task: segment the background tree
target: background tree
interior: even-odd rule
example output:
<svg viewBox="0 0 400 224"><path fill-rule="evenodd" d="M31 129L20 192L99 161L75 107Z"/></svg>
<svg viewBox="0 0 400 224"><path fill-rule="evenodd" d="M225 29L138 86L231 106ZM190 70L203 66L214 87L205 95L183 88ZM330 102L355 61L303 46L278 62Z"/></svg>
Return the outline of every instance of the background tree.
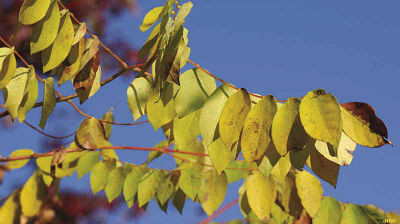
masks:
<svg viewBox="0 0 400 224"><path fill-rule="evenodd" d="M106 196L111 200L120 194L123 188L128 205L133 205L135 192L135 181L139 182L137 199L141 208L155 195L161 207L165 208L164 200L171 196L179 210L180 195L187 196L196 201L200 201L203 208L210 216L222 202L226 183L245 176L246 181L240 191L240 204L245 216L252 221L263 219L288 221L313 217L317 220L324 216L321 208L322 190L317 179L302 169L305 161L319 177L335 186L339 165L348 165L353 157L347 151L354 149L355 143L373 147L389 143L386 128L368 105L361 103L338 104L336 98L320 89L309 92L302 100L291 98L282 106L271 96L261 97L238 88L214 76L195 63L188 61L199 69L178 73L190 53L186 38L187 33L181 24L191 8L191 3L186 3L179 7L173 7L175 2L167 1L164 7L153 9L145 18L142 26L143 30L160 20L160 25L154 27L148 41L139 52L139 56L150 54L145 64L129 66L113 53L109 51L122 65L122 69L109 79L102 82L104 86L128 69L142 72L127 89L128 101L135 121L146 112L151 124L156 129L162 127L168 141L156 148L125 147L111 146L108 140L110 133L110 112L101 120L93 118L75 107L82 115L88 117L78 128L73 145L67 149L59 150L43 155L36 155L39 168L27 184L57 186L57 179L77 170L78 176L82 176L92 169L92 188L95 192L105 186L96 175L114 166L105 185ZM73 28L67 12L61 11L61 27L51 46L42 51L43 70L57 74L59 83L71 77L77 94L72 97L79 97L81 103L97 91L101 72L97 50L98 39L82 38L79 34L83 26L78 22L73 35L68 35ZM11 117L24 120L25 114L33 105L37 89L34 71L30 69L19 69L13 79L5 86L5 107ZM117 159L110 149L135 149L152 151L146 165L163 153L176 157L178 169L167 172L158 169L138 168ZM385 215L374 207L362 207L346 204L343 208L343 220L349 218L379 220ZM40 125L43 129L49 112L54 108L55 101L68 101L70 97L65 98L58 93L56 100L53 88L54 80L50 77L45 80L44 96L43 109ZM32 193L23 194L28 187L23 187L20 194L22 212L26 216L33 215L21 200ZM27 84L21 97L11 84L19 84L21 78ZM57 42L69 46L75 54L66 55L64 51L59 51ZM5 62L12 63L12 51L4 49L6 58ZM15 152L11 157L32 154L27 150ZM100 153L87 151L101 149L103 160L92 167L99 159ZM4 159L9 162L8 167L19 167L21 163L12 163L13 159ZM217 89L214 80L210 76L226 84ZM79 61L76 74L69 75L74 68L74 61ZM240 148L243 153L244 161L236 160ZM153 64L153 75L143 72ZM329 207L330 199L325 197L322 204ZM177 149L166 149L172 142ZM201 133L203 144L195 138ZM156 188L154 182L167 183ZM314 194L309 194L309 189L314 189ZM46 31L43 25L39 33ZM126 194L133 196L131 202ZM86 49L81 44L86 40Z"/></svg>

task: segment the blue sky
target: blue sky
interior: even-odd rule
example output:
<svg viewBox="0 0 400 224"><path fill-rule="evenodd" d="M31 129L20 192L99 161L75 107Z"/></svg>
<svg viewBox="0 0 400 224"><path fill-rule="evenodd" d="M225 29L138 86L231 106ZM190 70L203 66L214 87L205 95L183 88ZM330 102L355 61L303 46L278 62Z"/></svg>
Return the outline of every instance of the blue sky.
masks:
<svg viewBox="0 0 400 224"><path fill-rule="evenodd" d="M217 76L238 86L263 95L272 94L278 99L284 100L292 96L299 97L314 89L323 88L335 95L341 103L354 101L365 102L374 107L378 116L386 123L390 137L396 147L369 148L357 146L354 159L349 167L341 167L336 190L322 181L325 195L332 196L343 202L350 202L360 204L374 204L387 211L400 211L400 181L398 174L400 155L397 145L400 144L400 123L398 117L400 98L398 87L400 71L400 16L398 12L400 2L394 0L376 1L369 0L339 1L294 1L247 1L221 0L217 1L194 1L194 6L184 26L189 29L189 45L191 49L191 59L204 67ZM129 122L133 120L126 102L126 89L132 80L120 79L105 87L81 106L85 112L99 117L111 107L115 107L116 121ZM138 29L142 19L147 11L163 4L159 0L138 1L140 8L134 15L127 13L113 22L109 30L111 37L123 38L130 41L136 46L142 46L149 33L143 33ZM111 142L116 145L151 146L164 139L161 132L155 133L150 125L131 127L114 127ZM14 149L40 147L40 136L24 125L18 125L11 130L0 129L4 156ZM192 223L206 217L197 215L197 204L187 203L182 217L178 214L171 204L167 216L159 210L154 200L150 205L150 214L141 219L141 223L167 222ZM55 108L75 115L61 120L55 116L50 116L47 131L54 133L59 127L56 122L69 122L68 133L77 128L81 118L67 106L60 104ZM65 179L63 189L90 191L88 175L77 182L77 176ZM7 175L0 189L10 190L7 181L24 182L30 174L21 170ZM126 161L141 163L145 158L146 152L118 152ZM242 217L237 205L215 220L224 221ZM237 190L241 183L237 183L229 188L224 204L238 197ZM166 158L152 164L155 166L169 168L173 165L172 159ZM36 109L28 114L28 121L39 121L41 109ZM62 90L65 95L72 92L72 87L65 86Z"/></svg>

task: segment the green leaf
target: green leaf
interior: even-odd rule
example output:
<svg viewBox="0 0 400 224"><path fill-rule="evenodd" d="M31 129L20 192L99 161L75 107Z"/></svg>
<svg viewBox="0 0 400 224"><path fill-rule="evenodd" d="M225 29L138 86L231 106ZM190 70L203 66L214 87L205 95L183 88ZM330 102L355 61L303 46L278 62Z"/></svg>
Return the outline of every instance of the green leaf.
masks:
<svg viewBox="0 0 400 224"><path fill-rule="evenodd" d="M180 28L184 23L185 18L187 17L191 10L193 6L193 3L189 1L181 5L178 13L175 19L174 24L174 29L175 31L180 29Z"/></svg>
<svg viewBox="0 0 400 224"><path fill-rule="evenodd" d="M220 136L226 147L231 149L232 145L238 141L240 136L245 119L251 108L250 97L248 93L245 89L240 89L239 91L231 95L228 99L223 108L221 112L219 124L219 132Z"/></svg>
<svg viewBox="0 0 400 224"><path fill-rule="evenodd" d="M178 172L171 172L160 184L157 190L157 194L156 196L160 204L163 205L168 202L168 200L171 196L175 190L180 176L179 177L180 173Z"/></svg>
<svg viewBox="0 0 400 224"><path fill-rule="evenodd" d="M334 224L339 224L342 215L341 206L339 202L335 199L331 197L325 197L322 201L321 206L317 214L313 220L313 223L318 224L327 224L325 223Z"/></svg>
<svg viewBox="0 0 400 224"><path fill-rule="evenodd" d="M110 123L102 122L103 126L104 126L105 134L106 139L109 140L112 130L112 124ZM102 120L104 120L110 122L114 122L113 109L114 108L110 108L108 112L107 113L103 115Z"/></svg>
<svg viewBox="0 0 400 224"><path fill-rule="evenodd" d="M315 143L315 147L318 151L320 153L327 159L338 164L342 166L349 166L353 158L353 153L355 150L357 144L350 139L343 131L342 134L340 142L338 148L337 157L334 157L330 155L329 151L329 147L327 143L326 142L316 141Z"/></svg>
<svg viewBox="0 0 400 224"><path fill-rule="evenodd" d="M163 155L163 152L157 151L151 151L148 153L148 157L146 163L147 164L159 157ZM153 148L168 148L168 140L165 140L155 145Z"/></svg>
<svg viewBox="0 0 400 224"><path fill-rule="evenodd" d="M175 144L178 149L185 150L185 148L193 142L193 140L197 138L197 137L200 133L199 125L199 121L200 111L195 111L191 113L180 119L177 117L174 118L173 125L173 131L175 140Z"/></svg>
<svg viewBox="0 0 400 224"><path fill-rule="evenodd" d="M232 155L231 150L225 146L224 142L219 137L218 139L211 143L208 148L208 152L210 156L214 166L218 173L219 175L226 168L227 168L234 158Z"/></svg>
<svg viewBox="0 0 400 224"><path fill-rule="evenodd" d="M296 179L295 179L297 191L302 204L307 212L311 217L315 217L315 216L319 209L321 205L322 196L323 190L320 183L318 179L311 174L306 171L302 171L296 174Z"/></svg>
<svg viewBox="0 0 400 224"><path fill-rule="evenodd" d="M201 205L203 209L207 215L211 215L221 205L224 200L227 189L227 184L228 186L226 174L223 171L219 176L216 170L212 169L204 173L203 179L199 190L198 197L200 201Z"/></svg>
<svg viewBox="0 0 400 224"><path fill-rule="evenodd" d="M16 60L14 54L14 48L0 48L0 89L2 89L10 82L16 71Z"/></svg>
<svg viewBox="0 0 400 224"><path fill-rule="evenodd" d="M135 196L138 190L138 186L140 182L141 178L141 177L148 171L142 168L132 168L130 173L129 173L125 179L123 190L124 197L127 204L129 208L133 206L134 204Z"/></svg>
<svg viewBox="0 0 400 224"><path fill-rule="evenodd" d="M362 205L361 208L368 217L368 223L378 224L383 223L384 223L386 218L383 210L373 205Z"/></svg>
<svg viewBox="0 0 400 224"><path fill-rule="evenodd" d="M291 164L289 156L284 156L286 157L281 157L278 161L273 167L271 171L271 175L272 175L278 179L279 183L284 184L285 182L285 178L289 171L291 167Z"/></svg>
<svg viewBox="0 0 400 224"><path fill-rule="evenodd" d="M340 106L336 98L331 94L327 94L325 90L321 89L316 89L318 90L311 91L302 99L299 110L301 123L302 123L306 132L314 139L329 143L333 146L330 152L331 155L337 157L337 150L340 140L342 132L342 123Z"/></svg>
<svg viewBox="0 0 400 224"><path fill-rule="evenodd" d="M205 154L206 152L205 148L203 144L199 139L195 139L194 141L183 150L180 151L190 152L194 153ZM193 155L186 154L182 154L178 153L179 157L190 161L194 163L206 163L211 165L211 161L207 161L207 159L209 160L210 158L208 157ZM179 165L183 164L182 160L177 158L175 158L176 164Z"/></svg>
<svg viewBox="0 0 400 224"><path fill-rule="evenodd" d="M109 174L106 186L105 187L105 192L109 203L111 202L121 194L123 190L124 183L126 176L130 171L130 167L128 166L122 166L120 167L114 168Z"/></svg>
<svg viewBox="0 0 400 224"><path fill-rule="evenodd" d="M67 58L67 60L70 65L66 66L65 67L61 76L58 80L58 85L60 85L64 83L69 80L72 80L77 74L84 54L85 48L85 40L83 37L79 42L73 45L69 54Z"/></svg>
<svg viewBox="0 0 400 224"><path fill-rule="evenodd" d="M20 122L24 122L26 115L26 113L32 109L35 104L36 101L38 96L38 82L35 75L35 70L33 66L31 66L27 75L28 76L24 91L24 97L23 97L18 109L18 118Z"/></svg>
<svg viewBox="0 0 400 224"><path fill-rule="evenodd" d="M18 199L19 197L19 193L18 191L14 191L8 198L1 207L0 210L0 220L1 220L3 224L9 224L18 223L19 221L20 212Z"/></svg>
<svg viewBox="0 0 400 224"><path fill-rule="evenodd" d="M56 99L54 87L54 79L51 77L47 77L49 78L45 79L44 88L43 100L42 113L40 123L39 125L43 130L45 126L48 116L51 114L55 107L56 103Z"/></svg>
<svg viewBox="0 0 400 224"><path fill-rule="evenodd" d="M74 31L72 22L70 17L70 13L64 9L61 13L61 17L60 24L57 36L51 46L47 48L43 51L42 56L43 71L44 73L51 70L61 64L68 55L71 49L73 43L74 37Z"/></svg>
<svg viewBox="0 0 400 224"><path fill-rule="evenodd" d="M260 220L269 219L272 208L273 203L274 204L277 192L276 188L276 184L274 182L272 178L267 178L261 173L258 171L246 178L246 186L247 192L246 192L249 204L252 210L257 216Z"/></svg>
<svg viewBox="0 0 400 224"><path fill-rule="evenodd" d="M247 171L246 170L232 169L226 169L225 171L225 175L226 173L228 183L232 183L240 180L246 176L247 175ZM244 161L234 160L229 164L228 168L243 168L243 169L247 168L247 164Z"/></svg>
<svg viewBox="0 0 400 224"><path fill-rule="evenodd" d="M23 159L25 160L21 160L11 161L7 162L7 167L11 169L21 168L22 167L26 165L29 161L29 159ZM12 158L13 157L27 156L35 154L33 153L35 152L29 149L20 149L12 152L12 153L8 156Z"/></svg>
<svg viewBox="0 0 400 224"><path fill-rule="evenodd" d="M152 9L145 15L145 16L143 20L142 25L140 25L140 29L143 33L144 32L147 30L159 20L163 15L159 14L163 11L163 7L156 7Z"/></svg>
<svg viewBox="0 0 400 224"><path fill-rule="evenodd" d="M202 176L201 172L200 167L193 165L189 164L185 164L178 168L181 170L181 175L179 179L178 185L183 192L190 198L191 198L194 202L196 197L199 192L203 177Z"/></svg>
<svg viewBox="0 0 400 224"><path fill-rule="evenodd" d="M107 141L103 124L97 119L93 117L85 119L82 123L81 123L76 132L75 138L75 142L76 142L78 146L84 149L89 149L94 150L100 148L100 147L109 145L110 143Z"/></svg>
<svg viewBox="0 0 400 224"><path fill-rule="evenodd" d="M221 112L224 106L230 95L238 91L224 84L218 87L210 96L206 101L203 106L201 110L200 121L199 120L200 126L200 130L203 140L206 146L212 143L215 139L216 131L220 118Z"/></svg>
<svg viewBox="0 0 400 224"><path fill-rule="evenodd" d="M275 146L280 155L285 155L289 151L294 149L301 150L304 146L309 141L309 137L305 131L303 126L300 121L299 111L300 101L298 98L293 97L288 99L286 103L281 106L277 111L272 123L271 132L272 139Z"/></svg>
<svg viewBox="0 0 400 224"><path fill-rule="evenodd" d="M32 35L30 43L30 51L32 55L43 50L50 46L55 40L57 36L57 33L59 29L60 21L60 13L57 1L52 1L46 14L44 18L39 22L35 24L32 30Z"/></svg>
<svg viewBox="0 0 400 224"><path fill-rule="evenodd" d="M153 126L154 130L156 130L160 127L168 123L173 120L176 114L175 109L175 101L171 99L171 100L164 105L163 101L161 99L159 88L157 85L150 93L148 97L146 107L148 119ZM166 85L172 85L170 83Z"/></svg>
<svg viewBox="0 0 400 224"><path fill-rule="evenodd" d="M314 146L315 145L311 145L309 161L307 162L313 172L316 174L322 179L326 181L330 184L335 188L336 188L337 178L338 180L339 170L340 166L338 164L331 161L326 158L321 154L318 151Z"/></svg>
<svg viewBox="0 0 400 224"><path fill-rule="evenodd" d="M78 160L77 169L78 178L80 178L82 177L91 171L93 167L100 159L100 152L90 151L84 155Z"/></svg>
<svg viewBox="0 0 400 224"><path fill-rule="evenodd" d="M181 118L187 115L192 112L197 110L201 108L208 98L216 88L216 84L214 78L210 77L206 73L199 69L192 69L187 71L180 75L179 80L181 87L178 92L175 99L176 103L175 108L179 118Z"/></svg>
<svg viewBox="0 0 400 224"><path fill-rule="evenodd" d="M241 145L242 151L244 158L250 163L262 159L266 151L268 146L271 141L270 136L270 131L273 119L277 110L277 103L274 97L270 95L267 95L253 107L252 107L245 120L243 128L243 133L241 137Z"/></svg>
<svg viewBox="0 0 400 224"><path fill-rule="evenodd" d="M178 211L181 215L185 202L187 198L187 197L184 192L180 189L178 189L174 194L172 200L174 206Z"/></svg>
<svg viewBox="0 0 400 224"><path fill-rule="evenodd" d="M135 121L145 114L146 104L149 94L151 90L152 82L149 78L145 77L139 77L134 79L130 85L127 90L127 99L129 107L130 110L133 116L134 120Z"/></svg>
<svg viewBox="0 0 400 224"><path fill-rule="evenodd" d="M46 187L42 180L41 176L37 170L28 180L22 188L20 194L20 198L19 198L21 206L22 214L25 216L29 217L37 215L39 211L43 201L46 195Z"/></svg>
<svg viewBox="0 0 400 224"><path fill-rule="evenodd" d="M274 203L271 210L271 219L275 221L277 222L275 223L288 223L287 220L289 217L289 215L281 209L281 207L277 205L279 204Z"/></svg>
<svg viewBox="0 0 400 224"><path fill-rule="evenodd" d="M310 153L310 147L304 147L303 149L299 150L293 150L289 152L290 161L293 167L299 170L302 170L306 162L309 157Z"/></svg>
<svg viewBox="0 0 400 224"><path fill-rule="evenodd" d="M160 184L164 179L166 174L164 171L158 170L152 170L142 176L138 187L138 197L139 207L141 207L146 204L152 199L156 196L157 189Z"/></svg>
<svg viewBox="0 0 400 224"><path fill-rule="evenodd" d="M90 183L93 194L95 194L100 191L104 189L107 183L108 177L110 172L114 167L115 169L115 163L110 161L99 161L93 166L92 171L90 177Z"/></svg>
<svg viewBox="0 0 400 224"><path fill-rule="evenodd" d="M342 215L342 218L340 222L340 224L368 224L368 217L363 211L360 206L353 204L346 204L345 203L344 208Z"/></svg>
<svg viewBox="0 0 400 224"><path fill-rule="evenodd" d="M20 9L18 19L19 22L25 25L30 25L35 23L42 19L45 16L48 9L51 1L49 0L25 0L23 4Z"/></svg>

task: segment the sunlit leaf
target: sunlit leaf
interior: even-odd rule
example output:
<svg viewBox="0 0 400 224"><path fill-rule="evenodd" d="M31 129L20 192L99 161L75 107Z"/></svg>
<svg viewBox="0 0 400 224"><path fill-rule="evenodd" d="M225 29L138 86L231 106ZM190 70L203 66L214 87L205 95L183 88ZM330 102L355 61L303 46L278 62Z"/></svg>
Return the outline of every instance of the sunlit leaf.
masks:
<svg viewBox="0 0 400 224"><path fill-rule="evenodd" d="M109 143L106 138L103 124L97 119L93 117L85 119L82 123L81 123L76 132L75 139L75 141L79 147L81 147L85 149L90 149L94 150L100 148L100 147L109 145Z"/></svg>
<svg viewBox="0 0 400 224"><path fill-rule="evenodd" d="M157 192L156 196L158 200L162 205L166 203L171 196L175 190L180 176L180 172L172 172L166 177L165 177L164 181L161 182L157 190Z"/></svg>
<svg viewBox="0 0 400 224"><path fill-rule="evenodd" d="M210 215L221 205L224 200L227 189L227 184L228 186L226 175L223 171L219 176L216 170L212 169L203 174L203 179L199 190L198 197L200 201L202 207L206 214Z"/></svg>
<svg viewBox="0 0 400 224"><path fill-rule="evenodd" d="M385 214L383 210L373 205L362 205L361 208L368 217L368 223L379 224L385 222L386 216L385 218Z"/></svg>
<svg viewBox="0 0 400 224"><path fill-rule="evenodd" d="M196 111L189 114L182 118L175 117L173 123L173 130L176 147L183 150L189 145L193 142L193 141L200 133L199 125L199 121L200 111Z"/></svg>
<svg viewBox="0 0 400 224"><path fill-rule="evenodd" d="M9 224L18 223L19 221L20 212L18 199L19 197L19 193L18 191L14 191L7 199L1 207L0 210L0 218L1 222L5 224Z"/></svg>
<svg viewBox="0 0 400 224"><path fill-rule="evenodd" d="M142 25L140 25L140 29L143 33L144 32L147 30L159 20L162 15L159 14L163 11L163 7L157 7L152 9L151 9L145 16L143 20Z"/></svg>
<svg viewBox="0 0 400 224"><path fill-rule="evenodd" d="M79 42L72 46L71 50L67 58L67 62L68 61L70 65L66 66L65 67L61 76L58 80L58 85L60 85L64 83L69 80L72 80L77 74L78 71L80 66L81 60L83 56L85 48L85 40L83 37Z"/></svg>
<svg viewBox="0 0 400 224"><path fill-rule="evenodd" d="M112 123L102 122L103 126L104 126L105 134L106 139L109 140L112 130ZM107 113L103 115L102 120L110 122L114 122L113 109L114 108L110 108L108 112Z"/></svg>
<svg viewBox="0 0 400 224"><path fill-rule="evenodd" d="M278 109L273 121L271 129L271 136L274 144L276 148L280 155L285 155L288 151L295 150L299 150L303 148L305 144L309 141L309 137L305 131L303 126L300 121L300 117L299 113L300 99L293 97L288 99L286 103L284 104Z"/></svg>
<svg viewBox="0 0 400 224"><path fill-rule="evenodd" d="M245 159L249 162L251 162L262 159L271 140L270 137L270 131L273 119L275 114L277 110L277 106L275 98L271 95L267 95L253 107L252 107L245 120L243 128L243 133L241 139L241 146L243 155Z"/></svg>
<svg viewBox="0 0 400 224"><path fill-rule="evenodd" d="M42 19L45 15L49 7L51 0L25 0L23 4L20 9L18 19L19 22L25 25L30 25L35 23Z"/></svg>
<svg viewBox="0 0 400 224"><path fill-rule="evenodd" d="M289 156L284 156L286 157L281 157L277 163L276 163L271 171L271 175L272 175L277 178L278 181L283 184L285 183L285 178L289 171L291 167L291 164Z"/></svg>
<svg viewBox="0 0 400 224"><path fill-rule="evenodd" d="M27 79L24 91L24 95L18 109L18 118L20 122L24 122L26 115L26 113L32 109L35 104L38 97L38 81L36 78L35 74L35 70L33 66L31 66L27 74Z"/></svg>
<svg viewBox="0 0 400 224"><path fill-rule="evenodd" d="M307 212L311 217L315 217L315 216L319 209L321 205L322 196L323 190L321 185L318 179L308 172L306 171L302 171L296 174L296 181L295 179L297 191L302 204Z"/></svg>
<svg viewBox="0 0 400 224"><path fill-rule="evenodd" d="M77 72L81 71L97 54L99 51L99 47L100 41L96 36L93 38L89 38L85 40L85 49L84 53L80 62L79 68Z"/></svg>
<svg viewBox="0 0 400 224"><path fill-rule="evenodd" d="M152 199L155 197L159 184L162 182L166 174L164 171L158 170L153 170L141 176L140 182L138 188L138 197L139 207L141 207L146 204Z"/></svg>
<svg viewBox="0 0 400 224"><path fill-rule="evenodd" d="M225 169L225 175L226 173L228 183L232 183L238 181L246 176L248 171L244 169L247 168L247 164L243 161L235 160L229 164L228 168L234 168L232 169ZM240 170L240 168L242 169L244 170Z"/></svg>
<svg viewBox="0 0 400 224"><path fill-rule="evenodd" d="M156 86L150 93L148 97L146 105L147 115L150 122L153 126L154 130L156 130L163 125L167 124L168 123L173 120L176 114L175 109L175 101L171 99L170 101L166 103L166 105L162 102L158 86ZM167 85L171 85L173 84L169 84Z"/></svg>
<svg viewBox="0 0 400 224"><path fill-rule="evenodd" d="M135 121L145 114L146 110L146 104L149 94L151 90L152 82L149 78L145 77L139 77L134 79L130 85L127 90L127 99L129 107L130 110L133 116L134 120Z"/></svg>
<svg viewBox="0 0 400 224"><path fill-rule="evenodd" d="M192 69L187 71L180 75L179 79L181 86L176 96L175 101L176 101L175 108L179 118L181 118L192 112L197 110L201 108L208 98L216 88L216 84L214 79L201 70L197 69Z"/></svg>
<svg viewBox="0 0 400 224"><path fill-rule="evenodd" d="M100 152L90 151L84 155L78 160L77 171L78 178L80 178L82 177L91 171L94 165L99 161L100 157Z"/></svg>
<svg viewBox="0 0 400 224"><path fill-rule="evenodd" d="M14 54L14 48L0 48L0 89L2 89L10 82L14 75L16 71L16 60Z"/></svg>
<svg viewBox="0 0 400 224"><path fill-rule="evenodd" d="M286 212L290 214L292 216L296 218L297 218L301 215L303 208L301 201L300 197L299 199L298 191L296 187L294 173L289 173L285 180L285 184L283 188L282 195L282 204Z"/></svg>
<svg viewBox="0 0 400 224"><path fill-rule="evenodd" d="M123 188L123 192L125 200L129 208L133 206L134 204L135 196L138 190L138 186L140 182L142 176L147 172L145 169L141 168L132 168L130 173L129 173L125 179L124 185Z"/></svg>
<svg viewBox="0 0 400 224"><path fill-rule="evenodd" d="M240 89L239 91L231 95L228 99L223 108L221 112L219 123L219 133L222 140L227 148L231 149L232 145L239 140L240 135L246 117L250 110L251 106L250 98L248 92L244 89Z"/></svg>
<svg viewBox="0 0 400 224"><path fill-rule="evenodd" d="M224 142L219 138L218 138L208 146L208 152L210 156L214 166L219 175L222 171L229 166L229 165L234 158L232 155L231 150L225 146Z"/></svg>
<svg viewBox="0 0 400 224"><path fill-rule="evenodd" d="M327 224L325 223L334 224L339 224L342 215L341 206L339 202L335 199L331 197L326 197L321 201L321 206L317 214L313 219L313 223L318 224Z"/></svg>
<svg viewBox="0 0 400 224"><path fill-rule="evenodd" d="M337 156L337 149L340 141L342 130L342 122L340 106L336 98L331 94L327 94L325 90L321 89L319 89L308 92L306 96L302 99L299 110L300 112L300 118L306 132L313 138L321 141L326 142L332 145L330 152L331 156Z"/></svg>
<svg viewBox="0 0 400 224"><path fill-rule="evenodd" d="M181 171L181 175L179 179L178 185L186 195L194 201L196 197L199 192L203 177L201 173L200 167L193 165L187 164L185 164L179 168Z"/></svg>
<svg viewBox="0 0 400 224"><path fill-rule="evenodd" d="M75 34L73 44L74 45L81 41L86 33L87 29L86 23L82 22L78 25L78 23L75 28Z"/></svg>
<svg viewBox="0 0 400 224"><path fill-rule="evenodd" d="M126 176L130 171L130 167L128 166L123 166L115 168L109 173L107 183L105 187L105 192L109 203L110 202L111 202L121 194L123 190L124 183Z"/></svg>
<svg viewBox="0 0 400 224"><path fill-rule="evenodd" d="M43 73L47 72L61 64L68 55L71 49L73 43L74 37L74 31L72 22L70 16L69 12L65 10L61 11L61 16L60 25L57 36L52 45L47 48L43 51L42 55Z"/></svg>
<svg viewBox="0 0 400 224"><path fill-rule="evenodd" d="M100 191L104 189L107 183L108 177L110 172L114 167L115 169L115 163L108 161L98 161L93 167L91 171L90 179L90 183L93 194L95 194Z"/></svg>
<svg viewBox="0 0 400 224"><path fill-rule="evenodd" d="M44 86L43 100L42 113L40 123L39 125L43 130L45 126L47 121L48 116L51 114L55 107L56 103L56 99L54 87L54 80L52 77L48 77L45 81Z"/></svg>
<svg viewBox="0 0 400 224"><path fill-rule="evenodd" d="M342 213L342 218L340 222L340 224L368 224L368 218L367 214L364 213L360 206L353 204L345 204L344 207L344 209Z"/></svg>
<svg viewBox="0 0 400 224"><path fill-rule="evenodd" d="M343 131L342 134L338 149L337 157L334 157L330 155L329 151L329 147L327 143L326 142L322 142L317 140L315 143L315 147L318 151L320 153L326 158L331 161L336 163L342 166L349 166L353 158L353 153L355 149L357 144L350 139Z"/></svg>
<svg viewBox="0 0 400 224"><path fill-rule="evenodd" d="M7 162L7 167L11 169L21 168L22 167L26 165L29 161L29 159L25 159L21 160L11 161ZM20 149L12 152L9 156L10 157L17 157L33 155L35 152L29 149Z"/></svg>
<svg viewBox="0 0 400 224"><path fill-rule="evenodd" d="M52 1L44 18L39 22L35 24L32 30L32 36L30 42L30 54L34 54L43 50L50 46L55 40L59 29L60 21L60 13L57 1Z"/></svg>
<svg viewBox="0 0 400 224"><path fill-rule="evenodd" d="M19 200L21 205L22 214L25 216L30 217L36 215L39 211L43 201L46 195L46 187L42 180L41 176L37 170L28 180L22 188L20 194Z"/></svg>

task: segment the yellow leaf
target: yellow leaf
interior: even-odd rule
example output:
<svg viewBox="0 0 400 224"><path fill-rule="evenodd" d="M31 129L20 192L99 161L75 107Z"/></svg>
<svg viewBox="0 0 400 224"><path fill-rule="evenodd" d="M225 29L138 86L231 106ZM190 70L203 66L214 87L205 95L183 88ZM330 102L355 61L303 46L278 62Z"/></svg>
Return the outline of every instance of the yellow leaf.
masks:
<svg viewBox="0 0 400 224"><path fill-rule="evenodd" d="M198 198L204 211L205 211L207 215L211 215L222 203L224 200L227 189L227 184L228 186L226 174L223 171L220 176L214 169L208 171L204 174L202 183L199 190Z"/></svg>
<svg viewBox="0 0 400 224"><path fill-rule="evenodd" d="M306 171L302 171L296 174L296 179L295 179L297 191L302 204L307 212L311 217L315 217L321 205L322 196L323 190L321 185L318 179L308 172Z"/></svg>
<svg viewBox="0 0 400 224"><path fill-rule="evenodd" d="M42 180L41 176L37 170L29 179L22 188L19 199L20 201L22 212L23 215L28 217L35 216L39 211L43 201L46 195L46 187Z"/></svg>
<svg viewBox="0 0 400 224"><path fill-rule="evenodd" d="M273 119L277 110L277 103L274 97L270 95L267 95L252 108L248 114L245 120L241 140L241 145L244 158L250 163L254 161L262 159L271 140L270 137L270 131Z"/></svg>
<svg viewBox="0 0 400 224"><path fill-rule="evenodd" d="M65 67L61 76L58 80L58 85L60 85L64 83L69 80L73 80L73 79L78 72L85 48L85 40L83 37L78 43L73 46L72 46L70 54L68 55L67 59L70 64L69 66L65 66Z"/></svg>
<svg viewBox="0 0 400 224"><path fill-rule="evenodd" d="M47 121L48 116L51 114L55 107L56 103L56 99L54 87L54 79L53 77L49 77L45 80L44 87L43 100L42 113L40 123L39 125L43 130L45 126Z"/></svg>
<svg viewBox="0 0 400 224"><path fill-rule="evenodd" d="M232 145L239 140L240 135L245 119L251 108L250 97L248 93L245 89L240 89L239 91L233 94L229 97L222 110L219 123L219 133L222 140L227 148L231 149Z"/></svg>
<svg viewBox="0 0 400 224"><path fill-rule="evenodd" d="M185 150L185 146L186 147L192 143L194 139L198 138L197 137L200 133L199 125L199 121L200 111L194 111L184 117L180 119L177 117L174 118L173 125L173 132L175 140L176 147L181 150Z"/></svg>
<svg viewBox="0 0 400 224"><path fill-rule="evenodd" d="M226 167L228 167L232 160L234 160L234 157L233 157L230 149L226 147L224 143L222 142L221 138L218 138L208 146L208 152L211 158L213 164L219 175Z"/></svg>
<svg viewBox="0 0 400 224"><path fill-rule="evenodd" d="M342 123L340 107L336 98L331 94L327 94L325 90L321 89L316 89L318 90L311 91L302 99L299 110L300 110L300 118L306 132L314 139L326 142L332 145L332 150L329 151L332 156L337 156L337 149L340 141L342 130Z"/></svg>
<svg viewBox="0 0 400 224"><path fill-rule="evenodd" d="M330 155L328 146L326 142L322 142L317 140L315 143L315 147L325 158L342 166L349 166L353 158L353 153L355 150L357 144L350 139L343 131L342 134L338 149L337 157L334 157Z"/></svg>
<svg viewBox="0 0 400 224"><path fill-rule="evenodd" d="M0 48L0 89L3 89L11 80L15 73L16 69L16 60L14 54L14 48Z"/></svg>
<svg viewBox="0 0 400 224"><path fill-rule="evenodd" d="M295 179L294 174L293 172L289 172L285 179L285 184L282 191L282 204L286 212L292 216L296 218L297 218L301 215L303 208L302 203L301 205L301 200L299 197L295 183Z"/></svg>
<svg viewBox="0 0 400 224"><path fill-rule="evenodd" d="M0 219L2 224L8 224L19 223L19 219L20 213L19 205L18 201L19 193L18 191L14 191L8 198L5 202L0 209Z"/></svg>
<svg viewBox="0 0 400 224"><path fill-rule="evenodd" d="M326 158L321 154L318 151L314 146L315 145L311 145L310 156L308 161L307 162L313 172L319 176L322 179L326 181L334 187L336 188L336 185L340 167L338 164L331 161Z"/></svg>
<svg viewBox="0 0 400 224"><path fill-rule="evenodd" d="M285 182L285 178L289 171L291 167L290 157L288 155L284 157L281 157L279 160L272 169L270 174L277 178L277 181L278 179L279 183L284 184Z"/></svg>
<svg viewBox="0 0 400 224"><path fill-rule="evenodd" d="M7 167L11 169L21 168L22 167L26 165L29 161L29 159L23 159L25 160L21 160L11 161L7 163ZM34 151L33 151L29 149L19 149L21 150L16 150L11 153L9 157L16 157L32 155L34 154Z"/></svg>
<svg viewBox="0 0 400 224"><path fill-rule="evenodd" d="M146 14L144 18L141 27L140 25L140 29L143 33L144 32L147 30L154 24L159 20L161 15L159 14L162 12L163 8L162 5L161 7L157 7L152 9Z"/></svg>
<svg viewBox="0 0 400 224"><path fill-rule="evenodd" d="M23 4L20 9L18 18L19 22L25 25L30 25L35 23L42 19L45 15L49 7L51 1L49 0L25 0Z"/></svg>

